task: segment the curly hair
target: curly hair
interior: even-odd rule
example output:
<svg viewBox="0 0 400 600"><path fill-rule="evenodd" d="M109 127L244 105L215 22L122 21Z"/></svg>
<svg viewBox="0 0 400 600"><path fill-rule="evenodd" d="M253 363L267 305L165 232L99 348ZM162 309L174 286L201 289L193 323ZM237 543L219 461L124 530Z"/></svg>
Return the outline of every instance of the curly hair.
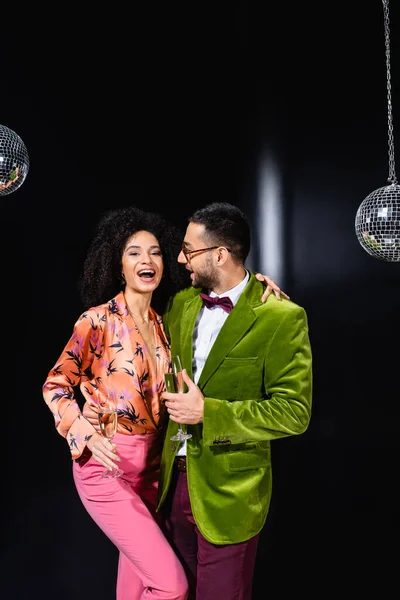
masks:
<svg viewBox="0 0 400 600"><path fill-rule="evenodd" d="M161 249L164 263L164 275L153 297L153 306L159 313L170 296L189 284L187 272L178 264L177 259L181 246L183 235L179 229L165 220L160 214L146 211L134 206L110 210L103 215L98 224L86 256L78 285L81 299L85 310L89 308L106 302L119 293L123 287L121 276L123 251L129 238L139 231L147 231L153 234L157 239Z"/></svg>

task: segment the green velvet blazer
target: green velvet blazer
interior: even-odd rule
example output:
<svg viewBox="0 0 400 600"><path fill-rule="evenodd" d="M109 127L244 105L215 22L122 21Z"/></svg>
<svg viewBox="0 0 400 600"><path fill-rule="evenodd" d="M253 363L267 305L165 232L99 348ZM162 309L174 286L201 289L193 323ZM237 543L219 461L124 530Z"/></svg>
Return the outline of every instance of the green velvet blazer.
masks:
<svg viewBox="0 0 400 600"><path fill-rule="evenodd" d="M305 309L286 299L278 301L273 294L262 304L263 285L251 274L250 280L223 326L208 356L198 383L205 398L203 423L187 427L194 437L187 441L187 469L188 485L193 516L202 535L213 544L230 544L245 541L260 532L266 520L272 492L271 440L303 433L309 425L312 401L312 357ZM187 288L170 299L164 315L164 325L173 353L179 353L184 367L192 379L192 334L202 302L199 289ZM163 506L170 485L174 459L180 444L169 439L177 429L177 424L169 420L161 461L158 510Z"/></svg>

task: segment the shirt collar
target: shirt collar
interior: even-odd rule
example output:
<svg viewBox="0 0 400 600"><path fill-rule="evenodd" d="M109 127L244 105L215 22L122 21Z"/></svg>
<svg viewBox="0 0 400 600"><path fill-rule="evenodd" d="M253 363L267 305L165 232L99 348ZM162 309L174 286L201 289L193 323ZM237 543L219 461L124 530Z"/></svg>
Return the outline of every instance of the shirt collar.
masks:
<svg viewBox="0 0 400 600"><path fill-rule="evenodd" d="M246 286L250 278L250 274L246 269L246 273L244 279L240 283L230 290L224 293L219 295L214 293L215 292L210 292L209 296L214 297L218 296L221 297L225 297L225 296L229 297L234 305L235 305L240 295Z"/></svg>

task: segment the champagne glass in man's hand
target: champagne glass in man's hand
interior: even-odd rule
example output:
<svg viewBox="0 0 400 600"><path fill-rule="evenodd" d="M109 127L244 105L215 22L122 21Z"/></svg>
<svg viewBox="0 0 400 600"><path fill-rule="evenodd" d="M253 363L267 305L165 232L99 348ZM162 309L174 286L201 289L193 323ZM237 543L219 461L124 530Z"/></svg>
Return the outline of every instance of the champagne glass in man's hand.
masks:
<svg viewBox="0 0 400 600"><path fill-rule="evenodd" d="M98 418L101 435L109 441L111 442L117 430L118 419L117 406L117 397L115 392L111 391L105 391L99 390L98 395L99 399L98 412ZM110 478L115 478L122 475L123 471L116 466L112 470L106 469L102 474L103 477Z"/></svg>
<svg viewBox="0 0 400 600"><path fill-rule="evenodd" d="M180 356L175 354L171 358L171 362L172 372L164 374L164 378L167 391L171 393L182 393L184 390L184 384L182 370L182 366ZM170 439L174 441L183 441L192 437L192 435L188 433L183 430L180 423L176 435L170 437Z"/></svg>

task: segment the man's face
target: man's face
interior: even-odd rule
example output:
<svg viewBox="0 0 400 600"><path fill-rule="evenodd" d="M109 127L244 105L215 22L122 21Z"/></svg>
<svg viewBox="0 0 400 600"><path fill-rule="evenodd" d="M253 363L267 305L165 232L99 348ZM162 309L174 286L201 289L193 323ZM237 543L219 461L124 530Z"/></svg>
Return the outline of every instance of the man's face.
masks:
<svg viewBox="0 0 400 600"><path fill-rule="evenodd" d="M178 262L185 265L185 267L190 273L191 282L193 287L211 289L218 285L219 281L219 274L214 264L215 259L218 246L211 246L205 241L204 234L204 226L201 224L189 223L182 245L182 249L178 256Z"/></svg>

